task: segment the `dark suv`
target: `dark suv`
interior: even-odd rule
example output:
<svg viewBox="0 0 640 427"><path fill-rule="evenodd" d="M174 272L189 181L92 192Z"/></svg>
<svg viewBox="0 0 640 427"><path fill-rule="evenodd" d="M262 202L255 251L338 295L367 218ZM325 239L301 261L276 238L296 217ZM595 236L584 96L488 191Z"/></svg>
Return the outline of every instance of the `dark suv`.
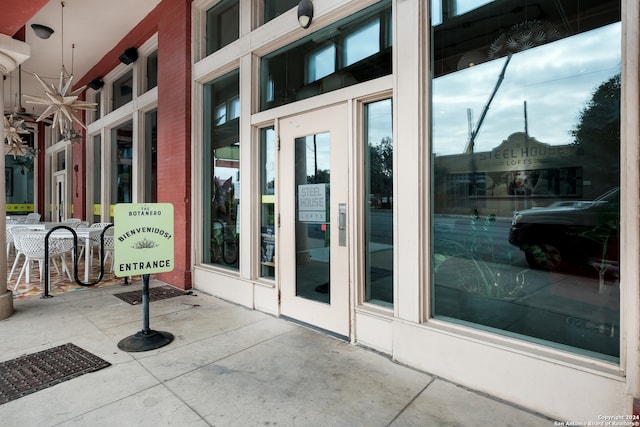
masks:
<svg viewBox="0 0 640 427"><path fill-rule="evenodd" d="M592 201L561 201L542 208L533 208L515 212L509 234L509 242L525 252L527 262L533 268L547 270L559 270L570 266L582 268L588 266L594 267L598 270L613 268L617 269L619 264L619 228L620 194L619 187L615 187Z"/></svg>

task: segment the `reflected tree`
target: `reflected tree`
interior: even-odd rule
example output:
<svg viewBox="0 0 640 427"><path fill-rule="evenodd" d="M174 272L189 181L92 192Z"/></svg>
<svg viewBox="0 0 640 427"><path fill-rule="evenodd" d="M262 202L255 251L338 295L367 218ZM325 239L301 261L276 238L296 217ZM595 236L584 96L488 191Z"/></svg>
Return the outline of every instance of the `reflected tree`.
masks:
<svg viewBox="0 0 640 427"><path fill-rule="evenodd" d="M601 170L598 185L605 185L614 186L619 182L620 166L620 113L621 75L617 74L607 81L601 84L593 93L591 98L580 113L576 128L570 132L574 139L574 143L585 157L585 162L591 165L590 170Z"/></svg>
<svg viewBox="0 0 640 427"><path fill-rule="evenodd" d="M370 144L370 186L370 192L378 197L380 196L383 204L390 204L393 194L393 143L391 137L384 137L379 144Z"/></svg>

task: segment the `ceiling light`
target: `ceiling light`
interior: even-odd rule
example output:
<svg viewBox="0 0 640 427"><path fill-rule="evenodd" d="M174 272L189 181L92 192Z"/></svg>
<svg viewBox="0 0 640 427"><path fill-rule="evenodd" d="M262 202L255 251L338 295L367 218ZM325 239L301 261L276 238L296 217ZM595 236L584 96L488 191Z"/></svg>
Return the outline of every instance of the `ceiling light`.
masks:
<svg viewBox="0 0 640 427"><path fill-rule="evenodd" d="M48 39L54 32L54 30L49 27L43 25L37 24L32 24L31 26L36 36L42 39Z"/></svg>

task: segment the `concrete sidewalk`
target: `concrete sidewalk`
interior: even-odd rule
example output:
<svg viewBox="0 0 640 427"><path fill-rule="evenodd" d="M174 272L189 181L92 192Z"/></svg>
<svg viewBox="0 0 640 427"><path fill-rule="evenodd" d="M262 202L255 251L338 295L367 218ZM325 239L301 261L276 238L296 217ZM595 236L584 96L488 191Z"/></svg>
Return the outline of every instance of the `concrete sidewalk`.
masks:
<svg viewBox="0 0 640 427"><path fill-rule="evenodd" d="M15 315L0 322L0 362L70 342L107 361L112 365L0 405L0 426L58 426L397 426L553 426L553 421L395 363L386 357L281 319L229 303L199 292L150 303L150 329L171 332L176 337L172 343L157 350L130 353L119 350L116 343L142 329L142 305L129 305L112 294L142 289L141 282L136 282L129 287L115 286L73 292L45 300L34 298L15 301ZM152 287L164 284L151 280Z"/></svg>

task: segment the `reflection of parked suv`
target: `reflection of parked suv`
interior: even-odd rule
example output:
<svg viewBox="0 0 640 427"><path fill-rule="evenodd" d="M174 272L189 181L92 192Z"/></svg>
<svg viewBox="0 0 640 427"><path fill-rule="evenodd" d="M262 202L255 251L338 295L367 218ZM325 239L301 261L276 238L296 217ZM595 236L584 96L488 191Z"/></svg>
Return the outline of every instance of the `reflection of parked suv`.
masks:
<svg viewBox="0 0 640 427"><path fill-rule="evenodd" d="M619 188L615 187L592 201L560 201L543 208L534 208L514 212L511 228L509 234L509 242L525 251L527 262L533 268L548 270L554 270L571 265L583 267L589 265L599 268L617 267L619 260Z"/></svg>

